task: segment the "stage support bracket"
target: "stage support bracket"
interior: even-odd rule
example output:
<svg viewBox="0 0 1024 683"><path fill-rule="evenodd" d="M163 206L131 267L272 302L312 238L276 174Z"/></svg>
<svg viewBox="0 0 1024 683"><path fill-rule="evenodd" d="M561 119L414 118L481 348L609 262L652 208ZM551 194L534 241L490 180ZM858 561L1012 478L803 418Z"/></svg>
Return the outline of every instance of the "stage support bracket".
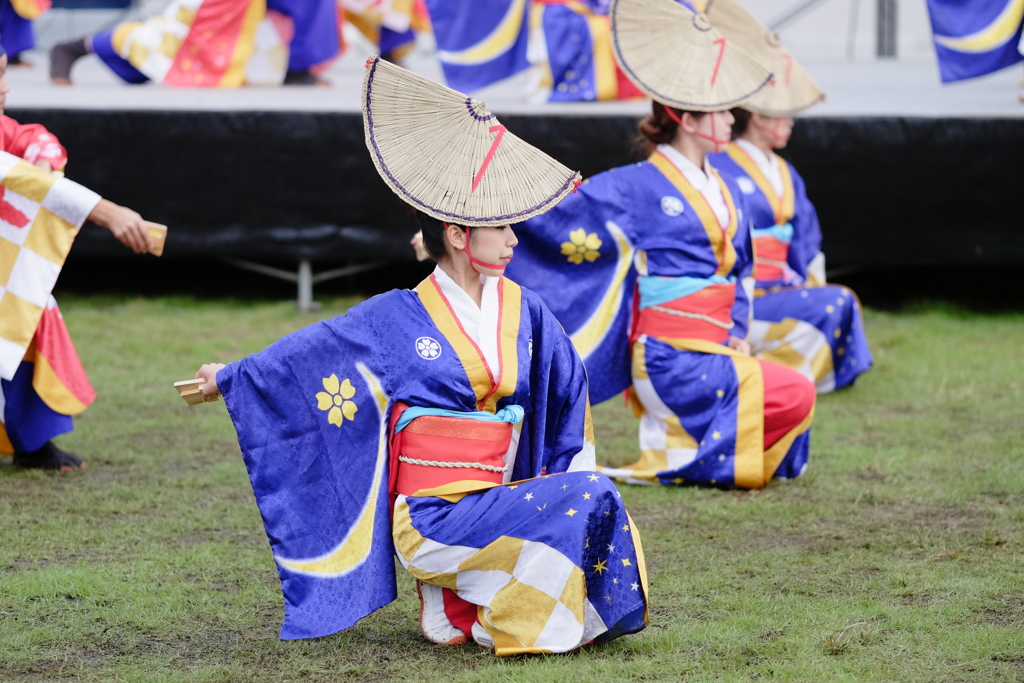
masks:
<svg viewBox="0 0 1024 683"><path fill-rule="evenodd" d="M226 257L221 259L226 263L239 268L297 284L297 308L300 313L308 313L318 308L318 304L313 301L313 286L322 282L374 269L386 265L388 261L378 261L347 266L314 274L311 262L307 259L300 260L295 271L291 271L239 259Z"/></svg>

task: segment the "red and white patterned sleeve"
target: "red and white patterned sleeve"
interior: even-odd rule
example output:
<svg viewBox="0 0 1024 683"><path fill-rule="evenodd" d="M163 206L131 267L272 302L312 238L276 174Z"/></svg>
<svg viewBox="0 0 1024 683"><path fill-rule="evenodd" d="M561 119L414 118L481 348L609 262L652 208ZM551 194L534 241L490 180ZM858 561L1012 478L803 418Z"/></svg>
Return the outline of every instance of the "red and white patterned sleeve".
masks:
<svg viewBox="0 0 1024 683"><path fill-rule="evenodd" d="M67 153L56 137L40 124L20 124L12 118L5 116L0 116L0 134L2 134L2 150L23 158L29 162L35 164L41 161L49 162L50 166L55 170L62 170L67 162Z"/></svg>

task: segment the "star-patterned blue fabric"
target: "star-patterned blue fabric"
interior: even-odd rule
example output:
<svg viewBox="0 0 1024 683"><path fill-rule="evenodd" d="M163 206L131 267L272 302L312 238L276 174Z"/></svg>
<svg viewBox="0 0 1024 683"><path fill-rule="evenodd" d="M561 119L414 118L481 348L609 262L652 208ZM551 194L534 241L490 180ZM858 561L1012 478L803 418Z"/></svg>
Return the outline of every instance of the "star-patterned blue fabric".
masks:
<svg viewBox="0 0 1024 683"><path fill-rule="evenodd" d="M395 289L352 308L347 315L314 324L288 336L259 353L226 366L217 377L236 431L281 579L285 602L284 639L320 637L342 630L396 598L387 447L390 412L394 402L466 412L477 411L477 397L454 345L438 328L415 291ZM535 294L522 289L520 321L515 349L518 369L514 393L498 401L497 409L521 405L524 415L512 477L517 480L565 470L586 444L587 387L584 367L561 327Z"/></svg>
<svg viewBox="0 0 1024 683"><path fill-rule="evenodd" d="M413 524L424 537L445 545L483 548L504 536L542 543L562 554L585 573L588 598L611 633L619 635L644 629L646 601L640 573L641 567L633 537L632 524L618 490L608 477L592 472L575 472L546 476L471 494L454 504L437 497L408 497L408 502Z"/></svg>

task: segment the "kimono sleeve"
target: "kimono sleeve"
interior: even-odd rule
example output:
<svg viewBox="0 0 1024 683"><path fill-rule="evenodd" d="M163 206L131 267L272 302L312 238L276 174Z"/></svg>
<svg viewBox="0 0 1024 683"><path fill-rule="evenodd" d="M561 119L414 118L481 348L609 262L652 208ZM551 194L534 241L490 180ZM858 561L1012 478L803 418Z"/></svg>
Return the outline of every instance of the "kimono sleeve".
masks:
<svg viewBox="0 0 1024 683"><path fill-rule="evenodd" d="M597 404L621 392L631 384L628 337L636 273L633 263L636 240L633 213L635 199L628 167L600 174L587 182L550 211L517 226L518 245L506 275L539 295L569 336L587 367L592 370L591 401Z"/></svg>
<svg viewBox="0 0 1024 683"><path fill-rule="evenodd" d="M596 469L593 428L588 397L587 372L572 343L553 316L539 299L524 290L524 298L529 297L529 311L533 320L530 389L532 408L526 422L513 477L520 479L551 473Z"/></svg>
<svg viewBox="0 0 1024 683"><path fill-rule="evenodd" d="M5 151L20 157L33 164L43 161L47 161L54 170L59 170L64 168L68 160L66 151L55 136L40 124L21 124L8 116L0 116L0 129L2 129Z"/></svg>
<svg viewBox="0 0 1024 683"><path fill-rule="evenodd" d="M389 510L386 431L388 403L379 348L367 315L350 315L318 323L286 337L257 354L224 367L217 378L236 432L278 569L285 601L285 618L281 633L283 639L322 637L346 628L396 597Z"/></svg>
<svg viewBox="0 0 1024 683"><path fill-rule="evenodd" d="M810 201L807 195L804 180L790 164L789 169L793 179L794 195L794 215L791 221L793 228L793 235L789 250L788 261L791 268L805 280L809 280L808 267L821 250L822 237L819 222L814 205Z"/></svg>
<svg viewBox="0 0 1024 683"><path fill-rule="evenodd" d="M736 278L736 297L732 308L731 315L734 326L730 332L730 336L746 339L752 316L752 306L754 286L754 255L751 233L752 223L749 208L741 193L733 191L739 218L739 225L733 241L737 256L732 275Z"/></svg>

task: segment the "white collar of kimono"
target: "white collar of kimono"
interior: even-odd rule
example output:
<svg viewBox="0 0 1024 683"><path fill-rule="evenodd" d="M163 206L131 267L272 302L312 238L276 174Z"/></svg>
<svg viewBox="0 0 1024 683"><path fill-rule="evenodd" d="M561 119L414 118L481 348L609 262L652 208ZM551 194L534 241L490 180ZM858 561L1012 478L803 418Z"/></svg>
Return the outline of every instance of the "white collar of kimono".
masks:
<svg viewBox="0 0 1024 683"><path fill-rule="evenodd" d="M751 158L767 179L777 197L781 197L784 191L784 184L778 158L773 152L766 152L747 140L740 138L735 141Z"/></svg>
<svg viewBox="0 0 1024 683"><path fill-rule="evenodd" d="M434 270L433 274L442 294L446 298L463 329L479 348L487 365L496 373L499 366L499 354L498 337L499 315L498 286L500 278L479 275L483 288L481 304L479 308L471 296L437 265Z"/></svg>
<svg viewBox="0 0 1024 683"><path fill-rule="evenodd" d="M704 196L720 224L725 225L729 223L730 216L728 207L723 196L720 184L712 172L712 168L706 156L704 162L703 169L697 166L680 152L670 145L664 144L657 146L657 151L667 158L683 175L688 182L699 192Z"/></svg>

